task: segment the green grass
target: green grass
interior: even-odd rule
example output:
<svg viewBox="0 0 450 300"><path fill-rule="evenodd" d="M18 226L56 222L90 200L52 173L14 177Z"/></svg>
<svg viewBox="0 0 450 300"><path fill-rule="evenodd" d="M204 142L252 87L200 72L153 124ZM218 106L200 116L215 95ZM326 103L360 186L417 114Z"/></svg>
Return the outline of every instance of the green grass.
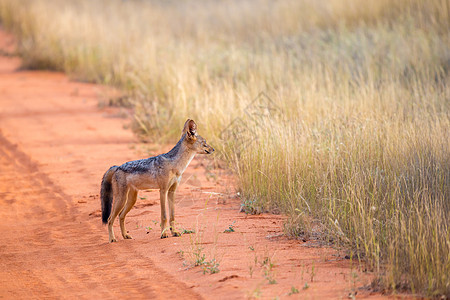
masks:
<svg viewBox="0 0 450 300"><path fill-rule="evenodd" d="M371 0L229 1L225 4L219 1L134 1L0 0L0 19L3 25L17 34L25 67L61 70L76 79L114 85L125 92L135 111L133 129L142 138L164 142L176 139L185 120L192 117L199 123L199 132L215 146L236 172L244 210L253 213L269 211L290 215L285 227L288 235L308 234L318 222L324 235L349 248L378 272L383 287L394 290L408 289L427 296L450 295L450 216L450 89L448 84L450 68L450 2L443 0ZM263 91L277 109L270 114L262 114L264 107L252 106L254 114L246 107ZM222 132L235 118L239 118L232 138L224 140ZM241 143L251 141L245 148Z"/></svg>

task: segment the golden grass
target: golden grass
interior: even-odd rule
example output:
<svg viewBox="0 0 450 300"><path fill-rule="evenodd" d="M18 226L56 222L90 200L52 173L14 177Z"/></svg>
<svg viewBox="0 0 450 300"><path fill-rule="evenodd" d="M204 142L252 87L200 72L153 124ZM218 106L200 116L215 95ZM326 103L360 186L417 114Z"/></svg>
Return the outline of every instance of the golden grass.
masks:
<svg viewBox="0 0 450 300"><path fill-rule="evenodd" d="M297 235L309 231L311 219L320 221L326 229L326 234L358 253L379 273L384 286L393 289L409 288L418 293L430 296L450 295L450 217L450 90L448 85L450 68L450 8L447 0L387 0L271 1L267 0L221 1L90 1L42 0L28 1L0 0L0 21L20 37L20 51L27 67L63 70L75 78L118 86L126 92L135 108L134 130L143 137L166 140L178 137L180 128L187 117L196 119L202 133L218 147L236 170L243 196L243 204L249 212L276 211L291 215L286 227L287 234ZM277 109L270 114L255 116L247 106L263 90ZM232 132L236 139L221 140L223 130L235 119L239 133ZM254 140L245 148L241 142Z"/></svg>

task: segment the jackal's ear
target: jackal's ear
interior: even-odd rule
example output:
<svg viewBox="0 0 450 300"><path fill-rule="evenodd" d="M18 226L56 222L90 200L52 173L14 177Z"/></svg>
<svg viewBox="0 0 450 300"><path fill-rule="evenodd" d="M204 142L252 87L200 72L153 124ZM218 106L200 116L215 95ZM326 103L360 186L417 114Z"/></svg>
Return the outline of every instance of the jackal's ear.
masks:
<svg viewBox="0 0 450 300"><path fill-rule="evenodd" d="M183 136L186 132L188 135L189 136L195 136L196 132L197 126L194 120L189 119L185 122L184 127L182 133Z"/></svg>
<svg viewBox="0 0 450 300"><path fill-rule="evenodd" d="M189 120L188 127L188 132L187 130L188 135L193 136L195 136L196 135L197 125L194 120Z"/></svg>
<svg viewBox="0 0 450 300"><path fill-rule="evenodd" d="M192 119L187 119L187 120L184 125L181 136L183 136L189 129L189 123L191 120Z"/></svg>

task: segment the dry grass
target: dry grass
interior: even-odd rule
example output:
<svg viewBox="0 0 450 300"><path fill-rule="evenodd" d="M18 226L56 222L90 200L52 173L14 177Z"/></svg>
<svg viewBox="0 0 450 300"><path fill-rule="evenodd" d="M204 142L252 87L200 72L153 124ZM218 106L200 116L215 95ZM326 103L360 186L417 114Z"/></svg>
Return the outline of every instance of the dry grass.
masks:
<svg viewBox="0 0 450 300"><path fill-rule="evenodd" d="M384 286L393 289L409 288L427 296L450 295L450 149L450 89L448 85L450 68L450 10L448 0L387 0L271 1L265 0L223 1L87 1L44 0L26 1L0 0L0 17L3 24L20 36L20 51L27 67L63 70L75 78L118 86L125 90L135 107L134 129L143 137L167 140L178 136L178 130L187 116L198 120L201 130L221 151L237 171L245 207L250 211L278 211L291 215L287 232L294 235L309 229L311 217L325 225L328 234L365 257L366 261L380 273ZM245 108L261 91L265 91L277 108L272 113L256 117ZM221 132L236 117L240 118L236 140L221 141ZM244 148L240 147L241 140L257 139Z"/></svg>

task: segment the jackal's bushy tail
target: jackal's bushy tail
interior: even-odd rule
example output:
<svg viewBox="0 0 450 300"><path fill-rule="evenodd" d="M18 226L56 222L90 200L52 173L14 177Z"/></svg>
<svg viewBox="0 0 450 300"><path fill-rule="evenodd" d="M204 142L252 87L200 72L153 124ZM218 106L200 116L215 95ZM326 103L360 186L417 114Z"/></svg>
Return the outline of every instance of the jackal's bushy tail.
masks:
<svg viewBox="0 0 450 300"><path fill-rule="evenodd" d="M106 224L111 213L112 204L113 200L112 185L112 177L117 169L119 167L115 166L112 166L112 167L108 169L104 175L101 184L100 198L101 198L102 220L103 223Z"/></svg>

